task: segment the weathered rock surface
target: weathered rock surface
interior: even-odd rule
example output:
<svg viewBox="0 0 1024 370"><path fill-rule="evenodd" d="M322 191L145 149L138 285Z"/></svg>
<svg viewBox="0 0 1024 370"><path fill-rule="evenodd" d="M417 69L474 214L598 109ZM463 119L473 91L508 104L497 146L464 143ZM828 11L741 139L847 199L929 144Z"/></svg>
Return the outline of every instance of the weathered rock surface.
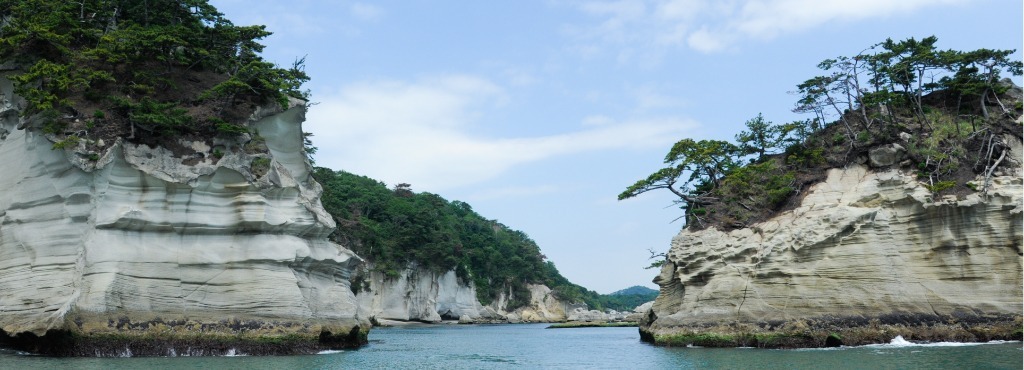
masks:
<svg viewBox="0 0 1024 370"><path fill-rule="evenodd" d="M644 340L676 345L692 344L699 334L715 333L724 345L787 346L887 341L899 333L906 338L967 341L1020 336L1022 305L1022 192L1020 139L1010 137L1014 161L1005 175L994 178L988 194L975 193L962 198L932 199L931 193L910 174L896 169L874 172L860 165L830 170L826 181L812 187L797 208L750 227L728 232L711 229L696 231L684 230L674 238L667 260L655 282L661 286L660 295L640 325ZM764 333L776 333L788 338L766 337Z"/></svg>
<svg viewBox="0 0 1024 370"><path fill-rule="evenodd" d="M646 313L651 310L654 304L654 301L650 301L636 307L633 311L627 314L624 321L635 322L640 322L643 318Z"/></svg>
<svg viewBox="0 0 1024 370"><path fill-rule="evenodd" d="M483 308L477 301L475 288L459 281L454 271L441 274L413 266L401 271L398 277L388 278L382 273L374 271L369 274L369 289L360 292L357 296L360 317L406 321L439 322L443 320L457 320L465 317L473 321L485 315Z"/></svg>
<svg viewBox="0 0 1024 370"><path fill-rule="evenodd" d="M882 146L873 149L869 151L869 158L871 166L878 167L890 166L894 164L898 163L904 159L906 152L905 148L896 143Z"/></svg>
<svg viewBox="0 0 1024 370"><path fill-rule="evenodd" d="M363 344L369 323L358 318L356 300L349 286L349 274L362 261L347 249L326 240L335 224L319 203L320 186L310 177L302 146L301 125L305 110L301 104L256 112L248 123L266 139L267 152L248 154L238 141L219 144L224 156L216 159L208 145L200 142L179 143L205 150L206 156L187 165L166 149L120 142L111 143L98 160L78 153L85 147L51 150L53 143L18 114L19 101L6 78L0 82L0 266L0 338L32 350L64 355L114 355L219 354L230 349L252 353L292 353ZM251 169L258 158L270 163L261 175ZM58 347L47 341L66 341Z"/></svg>
<svg viewBox="0 0 1024 370"><path fill-rule="evenodd" d="M382 320L413 321L432 323L457 320L461 323L534 322L561 322L566 320L566 304L556 299L549 288L543 285L528 284L531 297L527 305L509 311L507 295L502 294L490 305L483 305L478 301L475 288L471 283L461 281L453 270L440 274L414 265L406 268L396 277L388 278L382 273L374 271L368 274L368 290L362 290L357 295L360 317Z"/></svg>
<svg viewBox="0 0 1024 370"><path fill-rule="evenodd" d="M516 310L524 322L562 322L567 320L567 304L560 301L553 295L551 289L544 285L530 284L527 286L531 296L529 302L526 306Z"/></svg>

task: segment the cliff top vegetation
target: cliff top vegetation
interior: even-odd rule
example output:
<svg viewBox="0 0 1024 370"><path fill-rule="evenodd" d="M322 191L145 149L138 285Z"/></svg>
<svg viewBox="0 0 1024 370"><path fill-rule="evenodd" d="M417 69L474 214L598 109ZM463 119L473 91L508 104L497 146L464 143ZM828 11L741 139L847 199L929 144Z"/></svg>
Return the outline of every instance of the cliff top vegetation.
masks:
<svg viewBox="0 0 1024 370"><path fill-rule="evenodd" d="M158 144L168 137L188 136L200 140L214 136L234 136L248 131L244 124L255 107L273 102L287 107L289 98L307 98L300 86L308 79L299 60L289 68L278 67L259 56L264 46L257 41L271 34L262 26L235 26L205 0L154 1L138 0L0 0L0 56L5 74L14 83L14 92L25 100L21 110L27 126L38 127L46 133L55 135L64 145L77 143L79 139L110 139L122 137L138 142Z"/></svg>
<svg viewBox="0 0 1024 370"><path fill-rule="evenodd" d="M1020 89L1000 77L1005 73L1022 75L1022 61L1008 59L1014 50L981 49L970 51L941 50L936 47L937 39L933 36L918 40L912 38L900 41L888 39L851 57L843 56L823 61L817 65L825 73L797 84L795 112L813 114L813 118L777 125L759 114L745 123L746 129L735 136L735 141L682 139L673 146L664 161L667 166L636 182L619 195L620 201L656 189L666 189L676 195L688 228L716 227L727 231L760 222L789 207L795 207L807 187L823 180L827 169L865 162L870 150L895 144L906 150L906 160L884 166L895 166L914 172L936 199L944 195L962 196L973 191L985 192L995 169L1004 162L1008 148L1003 135L1021 136L1021 125L1014 120L1022 114ZM980 183L970 182L980 175L985 179Z"/></svg>

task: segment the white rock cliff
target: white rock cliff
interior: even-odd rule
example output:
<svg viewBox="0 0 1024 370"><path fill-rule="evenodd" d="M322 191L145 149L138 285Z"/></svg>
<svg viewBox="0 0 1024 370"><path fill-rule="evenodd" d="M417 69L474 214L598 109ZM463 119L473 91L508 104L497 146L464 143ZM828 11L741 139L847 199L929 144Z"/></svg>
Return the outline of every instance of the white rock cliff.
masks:
<svg viewBox="0 0 1024 370"><path fill-rule="evenodd" d="M774 330L808 334L811 328L836 333L837 344L846 329L871 327L883 331L879 325L894 324L893 328L928 328L929 332L918 337L953 335L953 340L984 340L988 329L971 327L997 321L1019 329L1022 310L1022 210L1021 146L1019 137L1005 137L1013 151L1005 174L995 177L987 194L978 192L957 200L955 196L937 199L912 174L895 169L875 170L859 165L830 170L825 181L813 186L796 209L784 212L765 222L729 232L709 228L701 231L684 230L674 238L665 264L655 282L661 286L660 295L640 326L646 340L673 345L673 336L698 333L717 325L717 332L750 334ZM940 325L952 334L936 333ZM887 332L890 339L899 332Z"/></svg>
<svg viewBox="0 0 1024 370"><path fill-rule="evenodd" d="M368 287L357 295L360 317L371 318L382 322L391 321L412 321L434 323L446 320L457 320L462 323L517 322L566 322L566 304L556 299L549 288L543 285L529 284L530 300L525 306L509 310L507 294L502 294L489 305L483 305L478 301L475 287L469 282L460 281L455 272L436 273L427 269L412 265L403 270L397 277L389 278L378 272L371 272L367 278Z"/></svg>
<svg viewBox="0 0 1024 370"><path fill-rule="evenodd" d="M0 79L0 230L0 335L18 339L62 335L81 340L82 346L61 349L63 355L94 350L84 343L100 337L109 341L128 336L159 335L172 351L179 338L220 338L221 349L195 349L197 354L216 353L236 344L254 346L263 337L313 338L301 348L252 348L275 353L360 344L369 324L358 317L355 297L349 286L349 274L362 261L347 249L326 240L335 224L319 203L320 186L310 176L303 149L301 125L306 108L297 102L284 112L278 107L256 112L248 124L264 138L267 150L251 155L237 142L219 142L214 149L201 142L180 142L201 155L188 164L168 150L120 141L108 145L98 161L80 154L81 147L54 151L52 142L18 114L19 101L7 79ZM135 349L115 346L96 350L96 354ZM270 163L264 171L253 171L256 162Z"/></svg>

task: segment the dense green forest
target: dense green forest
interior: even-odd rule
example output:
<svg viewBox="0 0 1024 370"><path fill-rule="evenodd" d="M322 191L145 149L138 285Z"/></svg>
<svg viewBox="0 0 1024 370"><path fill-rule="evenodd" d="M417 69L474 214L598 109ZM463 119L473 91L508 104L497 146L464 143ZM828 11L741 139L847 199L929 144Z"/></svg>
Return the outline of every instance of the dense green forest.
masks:
<svg viewBox="0 0 1024 370"><path fill-rule="evenodd" d="M285 107L290 97L307 98L300 86L308 79L299 60L290 68L279 68L258 55L264 47L257 41L271 34L262 26L235 26L205 0L156 1L136 0L0 0L0 55L18 94L28 102L22 113L31 124L58 138L58 148L85 141L122 137L141 142L159 143L161 137L189 135L199 140L215 135L232 136L247 132L244 122L255 107L275 102Z"/></svg>
<svg viewBox="0 0 1024 370"><path fill-rule="evenodd" d="M547 260L536 243L525 233L478 214L465 202L448 200L429 192L414 192L409 184L398 184L390 188L378 181L364 176L319 167L314 170L314 177L324 188L321 200L325 208L336 220L338 227L331 236L333 240L350 248L373 263L373 268L387 277L397 277L403 269L413 264L439 272L454 270L463 282L474 284L481 304L489 304L502 292L513 292L509 308L521 307L530 297L525 284L546 284L558 298L569 303L585 303L592 309L628 310L654 298L649 294L602 295L572 283L560 274L552 261ZM365 284L359 284L366 276L356 277L355 289L364 289Z"/></svg>
<svg viewBox="0 0 1024 370"><path fill-rule="evenodd" d="M408 184L399 184L389 189L385 184L367 177L320 167L315 169L314 176L324 189L321 201L339 224L331 238L355 251L359 255L373 262L373 268L388 277L397 277L400 271L413 264L439 272L454 270L463 282L475 284L479 301L486 305L503 292L511 294L510 308L518 307L528 303L529 295L526 284L546 284L558 298L571 302L585 302L592 307L603 307L598 294L570 282L560 274L554 264L546 259L535 242L524 233L477 214L468 203L457 201L448 201L438 195L426 192L414 192Z"/></svg>
<svg viewBox="0 0 1024 370"><path fill-rule="evenodd" d="M886 40L851 57L843 56L823 61L817 66L826 73L798 84L796 94L799 98L793 112L813 114L813 118L776 125L759 114L745 123L746 129L735 136L735 141L682 139L674 145L664 159L666 167L631 185L618 196L620 200L661 188L676 194L688 228L716 227L724 230L746 227L798 203L803 190L824 178L827 169L842 167L867 156L870 150L897 142L906 151L906 161L894 165L915 172L919 180L933 193L933 200L946 195L962 196L974 192L986 192L993 172L1004 159L1009 148L1003 135L1021 136L1021 125L1014 120L1022 113L1020 90L1001 78L1003 74L1022 75L1022 61L1009 59L1014 50L981 49L970 51L942 50L937 48L935 36L922 39ZM972 181L980 174L985 179L979 183Z"/></svg>

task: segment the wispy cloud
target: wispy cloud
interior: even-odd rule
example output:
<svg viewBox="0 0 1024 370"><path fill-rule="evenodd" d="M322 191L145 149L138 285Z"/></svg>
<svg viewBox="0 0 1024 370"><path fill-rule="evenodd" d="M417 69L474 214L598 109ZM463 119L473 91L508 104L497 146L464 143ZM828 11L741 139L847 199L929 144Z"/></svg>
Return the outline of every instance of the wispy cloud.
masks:
<svg viewBox="0 0 1024 370"><path fill-rule="evenodd" d="M375 21L380 19L384 15L384 11L381 7L370 4L358 2L351 4L349 9L354 18L365 21Z"/></svg>
<svg viewBox="0 0 1024 370"><path fill-rule="evenodd" d="M566 26L567 33L579 40L583 44L574 46L573 50L587 50L590 57L598 50L613 52L618 60L627 62L633 60L650 62L647 58L659 58L667 51L681 46L708 53L727 50L747 39L768 40L784 35L806 31L833 22L848 22L908 14L926 7L935 7L967 2L964 0L871 0L849 1L795 0L662 0L606 1L574 1L579 11L590 16L595 22L584 26L576 25Z"/></svg>
<svg viewBox="0 0 1024 370"><path fill-rule="evenodd" d="M601 125L595 125L588 120L576 124L578 130L545 136L523 137L493 137L478 134L482 125L487 125L495 110L507 101L505 90L491 81L473 76L454 75L425 79L413 82L393 81L366 82L345 86L336 94L319 97L321 103L310 108L306 129L314 133L314 142L321 149L317 157L319 165L361 173L388 183L409 182L417 188L438 191L479 183L499 176L514 167L565 155L591 151L640 149L667 145L696 125L692 122L676 118L618 121L603 117Z"/></svg>

